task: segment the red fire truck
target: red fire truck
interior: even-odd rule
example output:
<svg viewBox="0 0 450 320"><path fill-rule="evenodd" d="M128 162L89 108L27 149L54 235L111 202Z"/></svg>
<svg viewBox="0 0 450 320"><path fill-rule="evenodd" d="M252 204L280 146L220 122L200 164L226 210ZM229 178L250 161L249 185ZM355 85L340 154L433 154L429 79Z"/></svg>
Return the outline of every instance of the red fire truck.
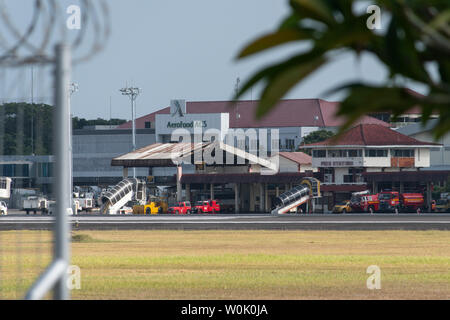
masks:
<svg viewBox="0 0 450 320"><path fill-rule="evenodd" d="M195 207L192 208L193 213L210 213L214 214L215 213L219 213L221 209L219 203L215 200L208 200L206 201L198 201L195 206Z"/></svg>
<svg viewBox="0 0 450 320"><path fill-rule="evenodd" d="M396 191L383 191L377 194L370 195L368 191L353 193L350 204L353 212L368 212L372 213L377 212L387 213L390 212L394 213L405 212L419 212L426 209L426 206L423 194L419 193L400 193Z"/></svg>
<svg viewBox="0 0 450 320"><path fill-rule="evenodd" d="M379 195L378 200L379 198L379 211L382 212L393 212L398 213L400 210L400 201L399 192L393 191L382 191Z"/></svg>
<svg viewBox="0 0 450 320"><path fill-rule="evenodd" d="M403 212L419 212L422 210L426 209L425 201L423 194L419 193L405 193L399 194L399 192L393 191L384 191L379 194L379 202L380 200L379 210L382 212L396 212L394 213Z"/></svg>
<svg viewBox="0 0 450 320"><path fill-rule="evenodd" d="M364 192L359 192L353 193L350 201L350 205L352 209L353 212L368 212L373 213L379 210L379 205L378 194L369 194L369 191L362 191Z"/></svg>

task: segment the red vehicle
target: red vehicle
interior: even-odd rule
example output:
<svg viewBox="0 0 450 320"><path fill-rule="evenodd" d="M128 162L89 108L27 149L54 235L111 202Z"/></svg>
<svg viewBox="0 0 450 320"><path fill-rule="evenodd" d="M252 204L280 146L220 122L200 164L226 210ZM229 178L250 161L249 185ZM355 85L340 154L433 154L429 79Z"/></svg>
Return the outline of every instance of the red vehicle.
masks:
<svg viewBox="0 0 450 320"><path fill-rule="evenodd" d="M380 202L379 207L379 211L384 212L393 212L397 213L399 212L401 208L400 201L399 192L393 191L381 191L383 192L379 193L379 197L378 197Z"/></svg>
<svg viewBox="0 0 450 320"><path fill-rule="evenodd" d="M189 214L192 212L192 208L190 202L180 202L175 205L168 208L168 213L171 214Z"/></svg>
<svg viewBox="0 0 450 320"><path fill-rule="evenodd" d="M418 211L426 209L425 201L423 194L419 193L404 193L400 194L394 191L384 191L379 194L380 204L380 212L396 212L394 213L402 212L411 212Z"/></svg>
<svg viewBox="0 0 450 320"><path fill-rule="evenodd" d="M193 209L193 212L196 213L212 213L212 214L220 212L221 209L219 203L215 200L208 200L206 201L198 201Z"/></svg>
<svg viewBox="0 0 450 320"><path fill-rule="evenodd" d="M419 211L425 209L425 202L424 197L422 194L418 193L405 193L400 195L401 209L401 211L408 212L415 211Z"/></svg>
<svg viewBox="0 0 450 320"><path fill-rule="evenodd" d="M378 194L368 194L368 192L363 192L361 193L354 193L352 196L350 203L353 212L371 212L371 213L375 212L379 210L379 205L380 203L378 198Z"/></svg>

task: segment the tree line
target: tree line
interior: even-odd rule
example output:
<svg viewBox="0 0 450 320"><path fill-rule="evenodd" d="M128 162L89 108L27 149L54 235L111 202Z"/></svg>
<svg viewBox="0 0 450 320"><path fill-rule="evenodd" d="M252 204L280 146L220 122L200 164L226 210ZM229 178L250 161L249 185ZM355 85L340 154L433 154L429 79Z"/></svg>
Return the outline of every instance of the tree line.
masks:
<svg viewBox="0 0 450 320"><path fill-rule="evenodd" d="M52 154L52 134L53 130L52 117L52 106L47 104L11 103L6 103L0 106L0 155L48 155ZM119 125L127 121L123 119L115 119L107 120L99 118L91 120L77 117L72 117L72 129L81 129L85 126L96 125Z"/></svg>

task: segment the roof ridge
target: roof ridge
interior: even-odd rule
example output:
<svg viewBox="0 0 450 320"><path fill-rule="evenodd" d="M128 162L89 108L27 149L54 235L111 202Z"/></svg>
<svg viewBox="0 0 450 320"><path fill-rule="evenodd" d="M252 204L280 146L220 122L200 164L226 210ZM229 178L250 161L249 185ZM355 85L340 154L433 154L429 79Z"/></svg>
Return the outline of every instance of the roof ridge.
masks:
<svg viewBox="0 0 450 320"><path fill-rule="evenodd" d="M323 125L323 127L327 127L327 125L326 125L322 110L322 106L320 102L321 100L322 99L318 99L319 110Z"/></svg>
<svg viewBox="0 0 450 320"><path fill-rule="evenodd" d="M360 126L361 135L363 142L364 146L365 145L367 144L364 133L363 126L362 124L358 125Z"/></svg>

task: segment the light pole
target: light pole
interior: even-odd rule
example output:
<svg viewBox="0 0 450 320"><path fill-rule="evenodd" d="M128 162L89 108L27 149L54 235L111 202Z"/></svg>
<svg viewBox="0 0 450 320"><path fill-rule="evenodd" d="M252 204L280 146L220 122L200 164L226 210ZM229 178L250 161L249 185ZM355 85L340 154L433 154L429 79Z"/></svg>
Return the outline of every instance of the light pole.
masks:
<svg viewBox="0 0 450 320"><path fill-rule="evenodd" d="M69 84L68 105L69 110L70 114L70 121L69 125L70 131L70 138L69 143L70 143L69 147L71 151L71 154L73 154L72 146L73 128L72 122L73 114L71 108L71 98L73 94L79 90L79 87L77 83L73 82ZM74 205L73 198L73 156L71 156L69 160L70 164L69 166L70 170L70 183L71 187L70 194L70 204L72 209L75 215L77 209Z"/></svg>
<svg viewBox="0 0 450 320"><path fill-rule="evenodd" d="M132 150L135 151L136 149L136 135L135 118L136 114L135 113L135 101L141 92L142 88L132 87L126 87L119 90L121 91L122 95L128 95L131 101L132 123ZM136 176L136 171L134 167L133 168L133 178L137 177Z"/></svg>

